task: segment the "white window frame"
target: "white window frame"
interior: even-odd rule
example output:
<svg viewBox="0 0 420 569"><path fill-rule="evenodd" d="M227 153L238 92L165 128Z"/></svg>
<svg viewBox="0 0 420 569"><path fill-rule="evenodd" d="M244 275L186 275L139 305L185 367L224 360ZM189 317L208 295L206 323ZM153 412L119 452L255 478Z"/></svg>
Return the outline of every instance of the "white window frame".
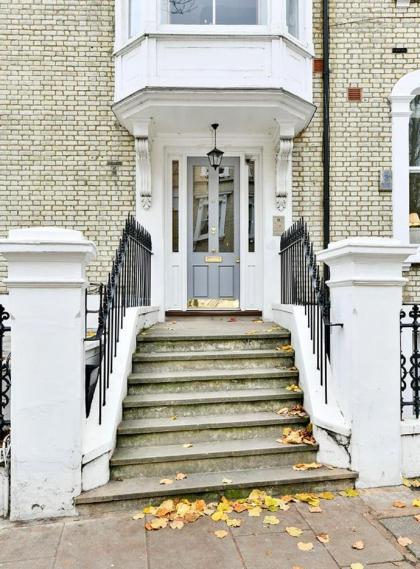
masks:
<svg viewBox="0 0 420 569"><path fill-rule="evenodd" d="M415 96L420 94L420 69L402 77L395 85L390 96L392 119L392 159L393 181L393 236L405 245L410 243L409 212L410 171L417 169L410 167L409 136L409 126L411 114L411 103ZM407 267L411 263L420 263L420 246L416 253L407 259Z"/></svg>
<svg viewBox="0 0 420 569"><path fill-rule="evenodd" d="M168 16L166 22L164 17L165 11L163 5L164 2L169 4L170 0L158 0L160 3L160 25L169 26L172 28L197 28L210 29L214 28L217 30L224 27L229 28L247 27L245 28L267 27L269 18L269 14L270 0L258 0L258 20L265 2L266 22L262 23L257 22L256 24L216 24L217 16L217 0L212 0L212 22L208 24L171 24L169 21L169 7L167 11Z"/></svg>

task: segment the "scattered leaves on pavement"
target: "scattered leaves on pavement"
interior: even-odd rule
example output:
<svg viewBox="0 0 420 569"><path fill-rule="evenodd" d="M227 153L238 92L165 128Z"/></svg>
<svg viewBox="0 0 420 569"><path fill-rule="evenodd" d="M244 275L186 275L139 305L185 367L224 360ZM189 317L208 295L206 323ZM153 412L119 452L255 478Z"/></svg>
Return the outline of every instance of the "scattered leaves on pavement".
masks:
<svg viewBox="0 0 420 569"><path fill-rule="evenodd" d="M170 527L170 528L174 530L176 529L179 530L183 529L184 525L184 522L180 520L175 520L169 523Z"/></svg>
<svg viewBox="0 0 420 569"><path fill-rule="evenodd" d="M318 497L324 500L333 500L335 499L335 495L331 492L327 491L325 492L321 492L323 493L318 494Z"/></svg>
<svg viewBox="0 0 420 569"><path fill-rule="evenodd" d="M286 532L292 537L299 537L301 536L303 532L304 531L299 528L295 527L286 527Z"/></svg>
<svg viewBox="0 0 420 569"><path fill-rule="evenodd" d="M396 500L398 501L394 501L393 506L393 507L398 508L400 508L401 509L406 507L406 504L404 502L400 501Z"/></svg>
<svg viewBox="0 0 420 569"><path fill-rule="evenodd" d="M320 499L316 494L310 493L300 493L295 495L295 497L298 501L306 503L311 506L319 506L320 504Z"/></svg>
<svg viewBox="0 0 420 569"><path fill-rule="evenodd" d="M360 540L358 541L356 541L352 546L353 549L359 550L363 550L365 547L364 542Z"/></svg>
<svg viewBox="0 0 420 569"><path fill-rule="evenodd" d="M313 470L317 469L322 468L323 465L318 463L312 462L314 463L305 463L297 464L293 466L293 470L298 471L304 471Z"/></svg>
<svg viewBox="0 0 420 569"><path fill-rule="evenodd" d="M398 544L403 547L407 547L409 545L413 543L411 539L407 537L399 537L397 540Z"/></svg>
<svg viewBox="0 0 420 569"><path fill-rule="evenodd" d="M230 518L229 517L226 521L227 526L230 527L240 527L242 522L241 521L240 519Z"/></svg>
<svg viewBox="0 0 420 569"><path fill-rule="evenodd" d="M403 478L403 483L406 487L413 488L420 488L420 480L415 479L411 479Z"/></svg>
<svg viewBox="0 0 420 569"><path fill-rule="evenodd" d="M308 543L300 542L297 545L300 550L303 551L310 551L314 548L313 543L309 542Z"/></svg>
<svg viewBox="0 0 420 569"><path fill-rule="evenodd" d="M221 539L225 538L228 534L228 532L224 530L217 530L219 531L215 531L214 533L217 538Z"/></svg>
<svg viewBox="0 0 420 569"><path fill-rule="evenodd" d="M360 495L358 490L357 490L353 488L349 488L347 489L339 492L340 495L346 497L352 498L353 497L357 497Z"/></svg>
<svg viewBox="0 0 420 569"><path fill-rule="evenodd" d="M168 524L168 520L165 518L156 518L146 523L145 526L148 531L157 530L165 528Z"/></svg>
<svg viewBox="0 0 420 569"><path fill-rule="evenodd" d="M260 506L256 506L254 507L249 509L248 511L248 515L251 517L258 517L261 515L262 509Z"/></svg>

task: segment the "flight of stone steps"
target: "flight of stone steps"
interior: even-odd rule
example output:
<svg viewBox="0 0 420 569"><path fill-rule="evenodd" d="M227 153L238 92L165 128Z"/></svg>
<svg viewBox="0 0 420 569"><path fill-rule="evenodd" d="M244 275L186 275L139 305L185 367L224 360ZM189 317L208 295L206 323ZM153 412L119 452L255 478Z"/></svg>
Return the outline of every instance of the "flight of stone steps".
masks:
<svg viewBox="0 0 420 569"><path fill-rule="evenodd" d="M245 319L185 319L179 322L159 324L139 336L126 398L123 404L123 420L118 430L117 447L111 459L111 483L81 495L77 500L79 510L109 510L154 503L168 496L200 496L208 498L223 495L235 497L248 494L252 488L266 488L278 493L343 489L353 485L355 474L346 470L324 468L307 471L294 471L293 464L316 462L317 445L279 443L284 428L303 429L309 422L309 417L285 413L285 408L298 409L303 402L303 393L289 386L298 385L298 372L294 366L294 353L290 346L290 333L273 324ZM187 476L181 480L175 479L178 472ZM162 485L161 480L174 482Z"/></svg>

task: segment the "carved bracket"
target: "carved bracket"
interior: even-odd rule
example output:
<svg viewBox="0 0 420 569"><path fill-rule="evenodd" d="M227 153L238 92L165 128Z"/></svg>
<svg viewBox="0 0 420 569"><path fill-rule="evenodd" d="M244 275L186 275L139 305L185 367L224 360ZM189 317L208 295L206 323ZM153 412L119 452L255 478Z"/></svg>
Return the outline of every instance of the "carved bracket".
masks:
<svg viewBox="0 0 420 569"><path fill-rule="evenodd" d="M151 208L152 202L151 168L150 156L149 139L146 137L140 137L135 139L136 162L137 176L137 184L139 189L140 201L142 207L147 210Z"/></svg>
<svg viewBox="0 0 420 569"><path fill-rule="evenodd" d="M293 138L280 138L276 156L276 207L279 211L283 211L286 209L288 193L291 180L291 166L293 147Z"/></svg>

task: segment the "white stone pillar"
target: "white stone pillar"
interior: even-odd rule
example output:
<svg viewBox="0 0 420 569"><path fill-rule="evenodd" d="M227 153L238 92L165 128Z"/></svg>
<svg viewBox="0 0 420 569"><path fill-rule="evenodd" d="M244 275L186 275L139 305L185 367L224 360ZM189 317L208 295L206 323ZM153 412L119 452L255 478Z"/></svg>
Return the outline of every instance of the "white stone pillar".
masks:
<svg viewBox="0 0 420 569"><path fill-rule="evenodd" d="M0 251L9 263L7 284L9 292L7 307L11 314L12 324L11 344L12 358L11 414L12 434L11 477L11 518L15 520L33 519L74 514L73 498L81 492L82 427L85 416L84 387L84 291L87 283L85 268L89 261L95 258L96 251L94 244L86 240L80 232L55 227L11 230L8 239L0 240Z"/></svg>
<svg viewBox="0 0 420 569"><path fill-rule="evenodd" d="M375 238L351 238L331 244L328 249L317 255L318 260L324 262L330 267L331 323L343 323L343 328L331 328L331 364L338 402L351 428L351 438L348 450L351 458L351 468L359 473L358 487L397 485L401 483L400 380L400 356L399 315L402 303L402 288L407 279L402 279L402 263L415 250L416 246L403 246L398 240Z"/></svg>

